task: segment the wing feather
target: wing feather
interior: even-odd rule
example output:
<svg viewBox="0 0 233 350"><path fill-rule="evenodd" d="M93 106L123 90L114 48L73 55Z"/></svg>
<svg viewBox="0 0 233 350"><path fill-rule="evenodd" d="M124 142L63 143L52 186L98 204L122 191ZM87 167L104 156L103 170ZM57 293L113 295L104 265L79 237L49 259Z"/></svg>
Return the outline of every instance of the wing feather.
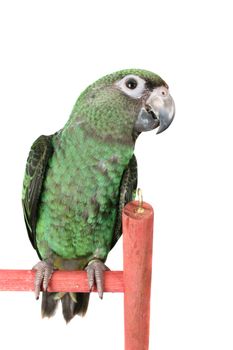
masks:
<svg viewBox="0 0 233 350"><path fill-rule="evenodd" d="M23 185L23 189L22 202L25 222L29 238L33 246L37 251L37 252L40 257L36 244L36 228L38 208L44 180L49 159L52 155L53 151L52 140L52 136L46 136L42 135L34 142L31 148L27 161L26 168Z"/></svg>
<svg viewBox="0 0 233 350"><path fill-rule="evenodd" d="M137 187L137 163L135 155L133 155L129 162L129 163L123 174L121 182L119 197L119 202L117 216L115 224L114 232L112 242L111 249L112 249L120 237L122 233L122 211L124 207L128 202L132 201Z"/></svg>

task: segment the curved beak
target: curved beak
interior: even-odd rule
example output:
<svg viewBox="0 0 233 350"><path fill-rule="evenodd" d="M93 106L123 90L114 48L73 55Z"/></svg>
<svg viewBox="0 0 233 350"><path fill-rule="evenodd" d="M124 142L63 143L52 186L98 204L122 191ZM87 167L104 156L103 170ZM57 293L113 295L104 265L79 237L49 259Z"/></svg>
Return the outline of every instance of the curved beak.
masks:
<svg viewBox="0 0 233 350"><path fill-rule="evenodd" d="M139 132L147 131L152 130L158 127L157 135L162 132L168 128L172 122L174 118L175 112L175 106L174 101L168 91L165 87L161 86L154 89L148 98L145 103L145 107L142 108L139 114L135 124L135 129Z"/></svg>
<svg viewBox="0 0 233 350"><path fill-rule="evenodd" d="M175 106L174 101L170 94L169 94L168 90L163 89L163 87L157 87L159 88L155 88L149 97L146 102L146 106L148 106L154 114L159 121L159 128L157 132L157 134L162 132L168 128L172 122L174 118L175 112Z"/></svg>

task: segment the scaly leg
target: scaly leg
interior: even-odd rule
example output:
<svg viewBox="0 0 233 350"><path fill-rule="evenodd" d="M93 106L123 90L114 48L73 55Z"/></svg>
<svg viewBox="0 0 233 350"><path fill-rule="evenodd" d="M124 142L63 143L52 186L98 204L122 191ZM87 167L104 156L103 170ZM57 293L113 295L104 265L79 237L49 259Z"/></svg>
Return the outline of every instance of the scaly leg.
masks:
<svg viewBox="0 0 233 350"><path fill-rule="evenodd" d="M42 284L43 290L46 291L54 269L52 263L49 261L39 261L33 268L33 270L36 270L36 273L34 282L35 288L35 295L36 299L39 299L39 296L41 288L41 284Z"/></svg>
<svg viewBox="0 0 233 350"><path fill-rule="evenodd" d="M96 283L97 290L98 294L101 299L103 298L104 284L104 271L109 270L109 269L101 260L97 259L94 259L90 261L85 269L87 272L89 286L91 291L95 283Z"/></svg>

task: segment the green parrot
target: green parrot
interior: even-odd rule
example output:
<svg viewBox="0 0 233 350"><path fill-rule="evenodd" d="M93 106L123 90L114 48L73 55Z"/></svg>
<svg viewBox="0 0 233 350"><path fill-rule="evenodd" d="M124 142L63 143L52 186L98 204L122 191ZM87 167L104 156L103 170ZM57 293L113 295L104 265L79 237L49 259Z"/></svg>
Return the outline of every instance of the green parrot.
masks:
<svg viewBox="0 0 233 350"><path fill-rule="evenodd" d="M174 118L175 110L174 102L169 92L167 84L158 75L145 70L129 69L116 72L100 79L88 87L79 97L64 128L50 136L40 136L32 145L27 161L23 187L22 201L26 226L29 238L40 259L34 267L36 271L35 280L35 297L39 298L41 286L43 287L42 306L42 316L50 317L54 314L59 300L61 300L64 319L68 322L77 314L84 315L88 307L89 293L47 293L48 284L54 270L86 270L90 289L96 285L99 296L103 297L103 284L104 272L107 268L104 264L108 254L122 234L121 213L126 203L132 200L137 186L137 163L134 154L135 142L140 133L157 128L159 134L168 128Z"/></svg>

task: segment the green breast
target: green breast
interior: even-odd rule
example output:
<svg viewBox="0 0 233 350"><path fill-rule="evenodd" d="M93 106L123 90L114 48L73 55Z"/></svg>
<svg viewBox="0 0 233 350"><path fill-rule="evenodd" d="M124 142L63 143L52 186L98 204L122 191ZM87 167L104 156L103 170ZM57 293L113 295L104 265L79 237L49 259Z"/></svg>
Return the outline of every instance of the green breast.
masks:
<svg viewBox="0 0 233 350"><path fill-rule="evenodd" d="M37 245L42 257L46 258L51 251L62 258L71 259L86 257L96 257L105 259L110 249L118 204L120 182L124 170L133 154L133 145L121 145L89 137L85 133L81 128L71 129L54 138L54 154L50 161L41 198L41 204L39 209L37 227Z"/></svg>

